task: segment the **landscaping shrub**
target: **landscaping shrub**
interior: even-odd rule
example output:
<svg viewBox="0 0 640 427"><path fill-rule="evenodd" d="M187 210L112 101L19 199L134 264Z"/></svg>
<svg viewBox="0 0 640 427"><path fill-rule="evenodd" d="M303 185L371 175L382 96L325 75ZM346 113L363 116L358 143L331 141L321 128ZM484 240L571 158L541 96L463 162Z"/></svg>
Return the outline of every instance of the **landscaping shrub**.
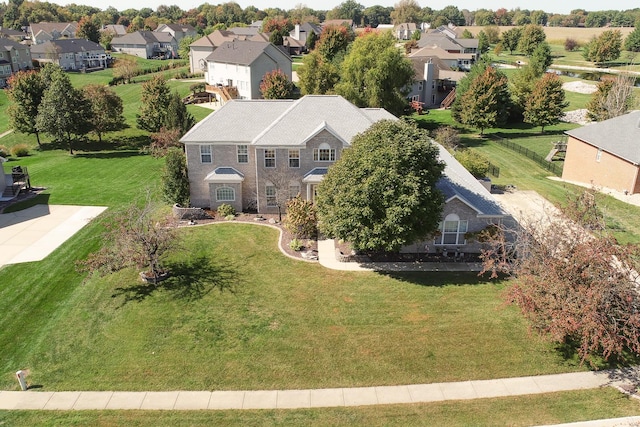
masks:
<svg viewBox="0 0 640 427"><path fill-rule="evenodd" d="M236 212L234 207L228 204L222 204L218 207L217 211L218 215L225 218L225 219L230 216L235 216Z"/></svg>
<svg viewBox="0 0 640 427"><path fill-rule="evenodd" d="M295 238L290 242L290 244L289 245L292 250L296 251L300 251L303 247L303 245L301 241Z"/></svg>
<svg viewBox="0 0 640 427"><path fill-rule="evenodd" d="M4 157L5 158L9 156L10 155L10 151L6 146L2 145L0 145L0 157Z"/></svg>
<svg viewBox="0 0 640 427"><path fill-rule="evenodd" d="M564 47L566 51L572 51L576 50L581 47L580 46L580 45L575 39L571 38L567 38L564 43Z"/></svg>
<svg viewBox="0 0 640 427"><path fill-rule="evenodd" d="M12 147L11 148L10 153L11 151L11 155L18 157L24 157L29 155L29 146L26 144L17 144Z"/></svg>
<svg viewBox="0 0 640 427"><path fill-rule="evenodd" d="M314 238L317 232L317 219L315 207L311 201L307 200L303 200L299 195L287 202L287 215L284 221L284 227L297 238Z"/></svg>
<svg viewBox="0 0 640 427"><path fill-rule="evenodd" d="M489 168L489 160L482 154L476 151L469 149L457 150L454 156L475 178L483 178L487 176Z"/></svg>

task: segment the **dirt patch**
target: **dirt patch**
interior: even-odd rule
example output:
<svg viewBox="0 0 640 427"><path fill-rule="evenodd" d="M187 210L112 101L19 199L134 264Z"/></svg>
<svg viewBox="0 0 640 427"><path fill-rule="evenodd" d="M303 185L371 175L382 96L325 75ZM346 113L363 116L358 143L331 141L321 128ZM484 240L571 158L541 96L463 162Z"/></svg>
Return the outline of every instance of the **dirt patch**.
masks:
<svg viewBox="0 0 640 427"><path fill-rule="evenodd" d="M562 85L562 88L567 91L585 94L592 94L597 91L597 86L593 84L582 82L584 81L574 81L570 82L567 82Z"/></svg>

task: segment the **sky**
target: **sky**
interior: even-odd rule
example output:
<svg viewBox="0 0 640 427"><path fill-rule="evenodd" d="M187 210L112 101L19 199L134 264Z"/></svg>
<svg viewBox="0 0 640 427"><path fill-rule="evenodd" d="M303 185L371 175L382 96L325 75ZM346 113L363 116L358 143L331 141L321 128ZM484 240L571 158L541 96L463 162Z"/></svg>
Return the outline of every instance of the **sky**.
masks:
<svg viewBox="0 0 640 427"><path fill-rule="evenodd" d="M573 9L584 9L588 11L607 10L626 10L637 6L632 6L633 1L627 0L610 0L605 2L593 0L538 0L534 2L528 0L417 0L421 7L430 7L436 10L442 9L449 5L455 5L459 10L466 9L473 11L482 8L496 10L500 8L513 9L517 8L543 10L548 13L568 14ZM126 0L76 0L72 3L90 5L104 10L111 5L119 11L131 8L139 9L148 7L154 10L160 5L177 5L184 10L194 8L204 3L214 4L220 4L231 0L182 0L178 1L166 0L138 0L133 2ZM287 10L295 8L298 3L317 10L329 10L338 5L345 0L333 0L327 1L315 0L235 0L243 9L251 5L261 9L276 7ZM388 7L394 6L399 0L360 0L359 3L366 7L377 5ZM64 0L57 2L53 0L53 3L64 4Z"/></svg>

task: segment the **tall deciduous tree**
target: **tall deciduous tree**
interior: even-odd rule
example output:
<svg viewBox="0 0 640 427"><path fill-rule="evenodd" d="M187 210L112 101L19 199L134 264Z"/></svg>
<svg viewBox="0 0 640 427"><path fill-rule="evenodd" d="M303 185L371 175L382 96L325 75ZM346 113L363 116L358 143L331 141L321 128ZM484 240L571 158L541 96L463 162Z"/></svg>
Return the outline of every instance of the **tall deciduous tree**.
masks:
<svg viewBox="0 0 640 427"><path fill-rule="evenodd" d="M293 93L295 86L280 69L278 69L271 72L267 72L264 76L260 84L260 88L263 98L268 99L288 99L292 98Z"/></svg>
<svg viewBox="0 0 640 427"><path fill-rule="evenodd" d="M137 61L131 56L126 55L117 59L114 65L113 72L114 78L120 79L130 84L132 78L138 73L139 67Z"/></svg>
<svg viewBox="0 0 640 427"><path fill-rule="evenodd" d="M92 113L89 120L91 124L92 130L98 137L99 141L102 141L102 135L105 133L120 130L125 127L125 119L123 115L123 106L122 99L111 89L102 85L93 84L83 87L84 96L90 103Z"/></svg>
<svg viewBox="0 0 640 427"><path fill-rule="evenodd" d="M333 92L335 85L340 81L339 69L337 65L330 61L326 61L316 49L303 58L303 64L297 70L299 80L298 84L303 95L312 94L327 94Z"/></svg>
<svg viewBox="0 0 640 427"><path fill-rule="evenodd" d="M500 72L493 67L489 66L470 83L468 90L457 99L459 111L459 121L460 123L469 125L480 129L481 136L485 129L496 125L505 123L508 117L509 95L507 78Z"/></svg>
<svg viewBox="0 0 640 427"><path fill-rule="evenodd" d="M372 33L358 37L350 49L342 64L341 77L340 83L336 87L336 92L360 107L381 107L396 115L401 115L405 106L406 89L414 80L414 70L411 63L395 45L395 40L390 32L380 34Z"/></svg>
<svg viewBox="0 0 640 427"><path fill-rule="evenodd" d="M36 120L38 113L38 108L41 102L43 93L45 89L45 85L40 75L34 71L23 71L12 75L8 82L9 88L7 92L8 97L12 102L9 106L7 111L9 118L11 127L17 131L28 134L35 134L39 147L41 144L39 131L36 125Z"/></svg>
<svg viewBox="0 0 640 427"><path fill-rule="evenodd" d="M533 24L529 24L523 27L522 32L518 46L518 50L526 55L531 55L538 45L546 40L546 36L543 29L540 25Z"/></svg>
<svg viewBox="0 0 640 427"><path fill-rule="evenodd" d="M197 40L197 37L193 36L184 36L180 41L179 45L178 54L180 58L185 59L189 58L190 49L190 45Z"/></svg>
<svg viewBox="0 0 640 427"><path fill-rule="evenodd" d="M94 42L99 44L100 38L100 34L99 27L93 21L89 16L83 16L78 23L76 34L76 37L86 39Z"/></svg>
<svg viewBox="0 0 640 427"><path fill-rule="evenodd" d="M136 120L138 128L152 132L157 132L165 124L167 117L167 107L171 98L171 94L166 82L162 76L158 75L143 84L141 92L141 102L140 113L136 115Z"/></svg>
<svg viewBox="0 0 640 427"><path fill-rule="evenodd" d="M58 141L68 143L69 152L73 155L72 136L84 135L92 129L90 121L92 114L90 102L85 97L81 90L73 87L67 74L61 71L53 74L51 82L43 94L42 100L38 108L38 115L36 121L36 127L42 132L50 134Z"/></svg>
<svg viewBox="0 0 640 427"><path fill-rule="evenodd" d="M356 136L352 142L352 147L343 151L341 157L330 169L318 188L317 205L320 230L326 235L350 242L356 250L373 252L382 251L397 251L404 245L418 241L437 229L443 203L443 196L434 186L440 178L444 166L438 160L438 148L431 143L426 131L418 129L414 123L385 120L374 124L370 129Z"/></svg>
<svg viewBox="0 0 640 427"><path fill-rule="evenodd" d="M316 44L316 49L325 61L332 61L341 54L343 54L347 49L349 45L353 40L353 34L347 27L340 25L330 25L323 28L319 40Z"/></svg>
<svg viewBox="0 0 640 427"><path fill-rule="evenodd" d="M569 105L565 100L565 95L560 78L556 74L550 73L545 73L542 78L538 79L525 105L524 116L524 121L535 126L541 126L541 132L544 132L545 126L553 125L559 122L563 114L563 110Z"/></svg>
<svg viewBox="0 0 640 427"><path fill-rule="evenodd" d="M404 23L420 23L422 16L422 10L420 6L416 0L400 0L396 5L395 3L394 9L391 13L390 16L394 24L397 25Z"/></svg>
<svg viewBox="0 0 640 427"><path fill-rule="evenodd" d="M605 80L598 83L597 90L593 95L587 106L589 116L592 120L599 121L605 120L625 114L634 104L634 85L636 78L630 75L620 74L613 80Z"/></svg>
<svg viewBox="0 0 640 427"><path fill-rule="evenodd" d="M508 50L512 54L518 47L522 33L523 29L522 27L514 27L501 33L501 42L504 48Z"/></svg>
<svg viewBox="0 0 640 427"><path fill-rule="evenodd" d="M597 37L592 38L590 42L584 47L583 56L586 60L597 63L616 60L620 56L622 44L622 36L620 30L608 30L603 32Z"/></svg>

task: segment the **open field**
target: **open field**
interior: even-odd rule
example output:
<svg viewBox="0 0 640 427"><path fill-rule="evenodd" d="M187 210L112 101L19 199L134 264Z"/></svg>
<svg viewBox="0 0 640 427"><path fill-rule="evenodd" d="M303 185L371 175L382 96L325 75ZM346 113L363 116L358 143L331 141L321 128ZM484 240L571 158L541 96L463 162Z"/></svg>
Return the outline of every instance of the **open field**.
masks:
<svg viewBox="0 0 640 427"><path fill-rule="evenodd" d="M635 29L630 27L616 28L592 28L570 27L550 27L546 26L543 27L547 41L553 44L563 44L566 38L572 38L579 42L584 43L590 41L592 37L600 35L602 32L613 29L618 30L622 33L623 37L624 38ZM481 26L469 26L463 28L468 29L475 37L485 27ZM508 26L499 26L500 33L514 27Z"/></svg>
<svg viewBox="0 0 640 427"><path fill-rule="evenodd" d="M33 426L88 425L95 426L134 425L139 427L164 425L181 426L209 425L256 426L341 426L350 425L383 426L473 426L487 425L524 426L563 423L638 415L638 401L627 397L610 388L598 390L590 390L519 397L426 404L398 405L387 405L368 407L311 409L297 410L223 411L66 411L0 411L0 423L13 426Z"/></svg>

